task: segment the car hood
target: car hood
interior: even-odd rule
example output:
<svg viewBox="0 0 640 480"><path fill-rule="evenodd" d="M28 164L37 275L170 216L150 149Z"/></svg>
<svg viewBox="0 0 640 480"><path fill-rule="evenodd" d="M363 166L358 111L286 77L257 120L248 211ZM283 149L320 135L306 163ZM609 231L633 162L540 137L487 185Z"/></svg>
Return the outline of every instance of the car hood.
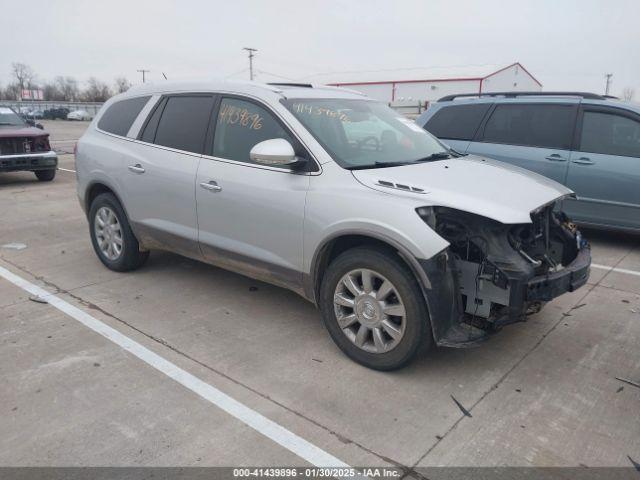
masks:
<svg viewBox="0 0 640 480"><path fill-rule="evenodd" d="M384 192L424 199L426 205L443 206L473 213L507 224L531 222L530 213L538 208L573 192L557 182L527 170L497 161L473 156L394 167L351 171L355 178L365 186Z"/></svg>
<svg viewBox="0 0 640 480"><path fill-rule="evenodd" d="M42 130L34 127L26 126L0 126L0 138L15 137L36 137L48 135L49 134Z"/></svg>

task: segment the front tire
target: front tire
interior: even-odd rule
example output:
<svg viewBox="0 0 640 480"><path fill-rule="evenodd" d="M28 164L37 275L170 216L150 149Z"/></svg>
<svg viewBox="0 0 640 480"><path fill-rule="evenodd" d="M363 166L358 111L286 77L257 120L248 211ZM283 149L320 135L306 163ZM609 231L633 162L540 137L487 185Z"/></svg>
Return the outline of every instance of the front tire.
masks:
<svg viewBox="0 0 640 480"><path fill-rule="evenodd" d="M115 196L110 193L104 193L97 196L92 202L89 213L90 225L90 234L93 247L98 257L105 266L112 270L122 272L134 270L142 266L146 261L149 255L149 251L140 251L138 242L131 229L124 210Z"/></svg>
<svg viewBox="0 0 640 480"><path fill-rule="evenodd" d="M323 321L333 340L347 356L366 367L378 370L392 370L400 368L412 361L421 347L429 348L432 341L428 313L422 292L412 272L396 255L385 250L369 247L357 247L342 253L328 267L323 277L320 292L320 305Z"/></svg>
<svg viewBox="0 0 640 480"><path fill-rule="evenodd" d="M50 169L48 170L42 170L36 171L34 172L38 180L42 182L46 182L51 181L55 178L56 174L56 169Z"/></svg>

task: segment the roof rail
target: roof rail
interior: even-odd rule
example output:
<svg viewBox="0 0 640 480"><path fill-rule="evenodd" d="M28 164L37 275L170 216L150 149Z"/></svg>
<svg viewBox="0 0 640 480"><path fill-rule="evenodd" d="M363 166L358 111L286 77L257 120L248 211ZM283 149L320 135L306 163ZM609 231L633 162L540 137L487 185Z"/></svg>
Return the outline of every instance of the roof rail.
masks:
<svg viewBox="0 0 640 480"><path fill-rule="evenodd" d="M267 85L286 87L292 87L309 88L313 88L313 85L308 83L304 83L282 82L268 82Z"/></svg>
<svg viewBox="0 0 640 480"><path fill-rule="evenodd" d="M606 96L587 92L553 91L546 92L540 91L535 91L533 92L503 92L481 93L469 93L448 95L439 99L438 102L450 101L462 97L497 97L499 96L507 98L511 98L529 96L563 96L580 97L586 99L604 100L618 97Z"/></svg>

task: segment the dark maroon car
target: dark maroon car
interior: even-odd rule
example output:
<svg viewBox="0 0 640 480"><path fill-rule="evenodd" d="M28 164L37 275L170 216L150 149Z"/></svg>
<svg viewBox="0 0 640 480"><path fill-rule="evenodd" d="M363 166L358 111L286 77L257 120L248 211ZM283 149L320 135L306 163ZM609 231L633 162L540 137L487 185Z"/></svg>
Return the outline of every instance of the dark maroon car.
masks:
<svg viewBox="0 0 640 480"><path fill-rule="evenodd" d="M32 171L40 181L50 181L54 179L58 162L56 153L50 149L49 134L43 131L41 124L37 127L29 125L11 108L0 106L0 173L12 171Z"/></svg>

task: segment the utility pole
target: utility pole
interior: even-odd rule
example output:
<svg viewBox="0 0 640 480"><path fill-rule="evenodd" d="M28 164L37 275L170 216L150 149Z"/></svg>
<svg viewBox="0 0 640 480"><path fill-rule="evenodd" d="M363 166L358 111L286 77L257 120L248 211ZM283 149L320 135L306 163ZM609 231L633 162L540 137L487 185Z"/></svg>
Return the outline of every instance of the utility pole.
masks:
<svg viewBox="0 0 640 480"><path fill-rule="evenodd" d="M248 47L244 47L243 50L249 51L248 56L249 60L250 80L253 80L254 77L253 72L253 62L254 52L257 52L257 49Z"/></svg>
<svg viewBox="0 0 640 480"><path fill-rule="evenodd" d="M609 95L611 81L611 77L614 75L610 73L606 74L605 73L606 80L605 95Z"/></svg>
<svg viewBox="0 0 640 480"><path fill-rule="evenodd" d="M143 69L139 69L136 71L142 73L142 80L144 84L145 82L145 74L151 71L149 70Z"/></svg>

